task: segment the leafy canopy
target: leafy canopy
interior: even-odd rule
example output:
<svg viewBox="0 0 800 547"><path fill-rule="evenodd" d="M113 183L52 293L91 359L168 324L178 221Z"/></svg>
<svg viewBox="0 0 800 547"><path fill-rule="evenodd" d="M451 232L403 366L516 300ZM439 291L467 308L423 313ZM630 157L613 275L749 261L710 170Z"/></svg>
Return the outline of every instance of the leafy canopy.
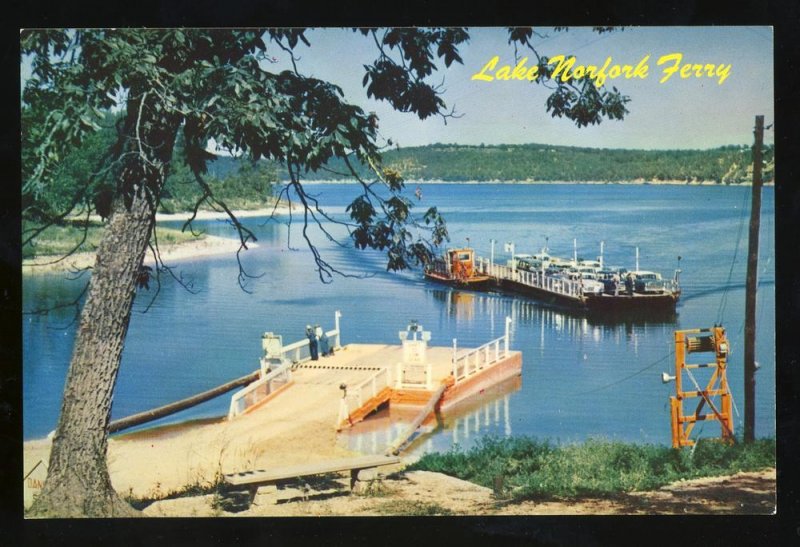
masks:
<svg viewBox="0 0 800 547"><path fill-rule="evenodd" d="M348 209L350 220L345 222L357 247L385 250L389 269L401 269L429 259L433 247L448 239L445 224L435 207L418 217L411 214L412 202L401 195L405 184L399 172L382 168L377 117L346 101L339 86L300 73L299 69L270 72L270 51L282 51L291 55L299 43L310 45L303 29L259 29L118 29L28 30L21 33L21 52L31 59L32 74L23 91L25 142L31 144L24 153L23 215L51 220L81 203L97 203L98 191L124 196L130 182L121 175L131 150L175 144L177 135L147 142L153 131L147 120L162 118L177 121L182 143L179 152L202 191L201 201L221 202L203 178L214 156L206 148L211 139L224 149L256 159L266 158L287 166L291 179L281 194L289 197L290 188L304 207L304 228L328 218L300 181L306 173L323 168L335 158L347 165L349 174L361 183L360 192ZM446 67L463 62L457 49L469 39L468 31L461 28L354 29L376 45L377 59L363 68L367 96L389 102L395 109L417 115L421 120L436 115L445 119L456 114L447 110L441 86L431 83L441 61ZM71 150L85 145L107 120L108 112L118 107L124 112L117 128L116 143L80 189L59 204L65 211L56 212L43 206L49 191L58 183L60 163ZM557 84L546 106L553 116L566 116L579 126L624 116L626 99L616 91L595 90L592 85L553 82ZM543 63L533 46L533 29L509 29L509 44L532 49ZM158 202L169 164L150 190ZM351 168L355 163L371 167L372 176L365 180ZM333 270L315 253L321 277L326 278ZM243 248L254 235L240 229Z"/></svg>

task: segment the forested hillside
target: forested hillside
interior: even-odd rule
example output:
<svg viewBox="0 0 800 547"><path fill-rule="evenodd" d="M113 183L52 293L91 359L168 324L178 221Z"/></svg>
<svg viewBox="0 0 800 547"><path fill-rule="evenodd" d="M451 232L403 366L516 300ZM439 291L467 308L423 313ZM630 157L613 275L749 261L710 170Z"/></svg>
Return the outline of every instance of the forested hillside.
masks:
<svg viewBox="0 0 800 547"><path fill-rule="evenodd" d="M384 152L384 165L397 171L407 180L528 182L533 181L595 181L599 182L656 181L711 181L722 184L750 183L752 176L751 148L747 146L733 145L708 150L641 150L582 148L536 144L471 146L447 144L434 144L427 146L391 149ZM100 168L106 151L115 141L114 116L109 115L104 128L93 135L78 149L60 162L57 182L36 192L32 201L23 203L24 217L30 221L56 217L73 203L92 200L101 209L106 186L113 170ZM221 155L217 160L209 163L207 181L217 197L225 201L230 207L242 209L262 207L272 199L274 182L288 179L284 166L263 160L255 164ZM160 205L161 212L191 211L203 195L182 157L182 143L179 139ZM23 181L33 162L34 148L25 144L32 138L25 129L34 125L35 118L46 114L26 109L23 114ZM335 162L318 171L305 174L306 180L349 180L344 162ZM774 147L770 145L765 150L764 182L772 182L774 175ZM363 176L371 181L368 169L355 163ZM80 190L88 179L88 192ZM203 203L201 207L208 208L211 204Z"/></svg>
<svg viewBox="0 0 800 547"><path fill-rule="evenodd" d="M517 145L488 145L472 146L435 144L430 146L395 149L384 153L384 165L396 169L408 180L475 181L606 181L711 181L719 183L734 184L751 181L752 176L751 147L734 145L706 150L639 150L584 148L535 144ZM773 147L769 146L765 152L764 181L771 182L774 175ZM322 169L310 178L335 179L343 177ZM345 172L344 165L329 165L333 172Z"/></svg>
<svg viewBox="0 0 800 547"><path fill-rule="evenodd" d="M87 203L101 213L110 206L111 185L117 165L104 161L117 139L115 127L117 116L109 114L100 130L88 137L82 144L59 162L53 182L24 195L22 204L23 218L34 223L54 219L60 224L65 212L75 207L74 212L84 210ZM247 209L262 207L273 200L273 185L278 179L275 167L267 162L256 163L225 157L214 163L222 166L216 170L210 169L205 179L215 196L232 208ZM159 212L191 211L201 200L204 194L184 160L183 138L179 136L161 198ZM38 112L25 107L22 113L22 174L23 184L31 175L35 159L36 149L33 142L37 119L46 116L48 112ZM199 205L201 209L213 208L211 203L204 201Z"/></svg>

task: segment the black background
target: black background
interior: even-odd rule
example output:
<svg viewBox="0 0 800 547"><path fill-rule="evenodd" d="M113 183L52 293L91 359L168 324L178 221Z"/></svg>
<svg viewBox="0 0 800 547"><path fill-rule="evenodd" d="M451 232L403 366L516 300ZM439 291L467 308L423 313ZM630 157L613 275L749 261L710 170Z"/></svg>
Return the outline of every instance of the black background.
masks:
<svg viewBox="0 0 800 547"><path fill-rule="evenodd" d="M5 6L1 56L5 86L0 137L3 177L0 183L0 385L0 545L56 544L82 542L86 545L160 545L299 544L332 545L389 544L580 545L800 545L800 493L797 486L800 407L800 361L797 342L800 325L800 278L795 273L799 239L800 197L797 192L799 147L797 94L800 65L800 4L796 1L731 3L690 1L647 3L629 0L613 2L543 1L458 3L430 2L332 2L316 5L286 1L243 2L199 0L116 2L62 2L14 1ZM19 29L32 27L321 26L426 26L430 25L463 26L574 25L773 25L775 30L776 274L778 514L774 516L475 517L309 518L270 518L86 520L24 520L22 512L21 303L19 105Z"/></svg>

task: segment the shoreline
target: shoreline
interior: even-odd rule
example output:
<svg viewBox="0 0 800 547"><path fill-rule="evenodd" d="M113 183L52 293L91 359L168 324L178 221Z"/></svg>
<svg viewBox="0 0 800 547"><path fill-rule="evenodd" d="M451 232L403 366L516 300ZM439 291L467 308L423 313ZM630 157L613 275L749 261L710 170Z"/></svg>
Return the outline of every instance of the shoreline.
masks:
<svg viewBox="0 0 800 547"><path fill-rule="evenodd" d="M274 215L282 215L287 214L291 211L296 211L300 208L294 204L290 207L288 204L281 203L281 204L262 207L255 209L242 209L232 210L232 213L238 218L267 217ZM187 211L178 213L156 213L156 222L187 221L191 216L191 212ZM224 211L214 210L199 210L194 220L225 220L229 218L228 214Z"/></svg>
<svg viewBox="0 0 800 547"><path fill-rule="evenodd" d="M280 405L241 415L232 420L222 419L187 420L143 430L109 436L107 454L108 467L113 486L118 493L135 497L160 496L178 491L188 485L212 485L220 473L229 473L276 466L280 462L308 463L355 456L355 452L338 442L334 425L338 411L338 406L316 407L327 386L322 385L313 390L311 396L303 398L282 397ZM27 507L46 478L52 438L23 441L23 468L29 478L24 485L24 502Z"/></svg>
<svg viewBox="0 0 800 547"><path fill-rule="evenodd" d="M160 254L162 262L182 262L225 254L235 254L240 245L240 240L204 234L196 239L180 243L161 246ZM24 259L22 265L22 275L33 275L60 272L66 272L89 269L94 265L96 254L92 252L74 253L65 259L59 256L45 255L31 259ZM148 252L145 257L144 264L151 266L155 263L152 253ZM248 249L258 248L258 243L248 243Z"/></svg>
<svg viewBox="0 0 800 547"><path fill-rule="evenodd" d="M188 241L160 246L161 259L166 262L181 262L225 254L235 254L240 245L240 240L205 234ZM25 258L22 262L22 275L32 275L57 272L66 272L91 268L95 260L95 252L79 252L64 258L59 255L43 255L32 258ZM248 210L233 210L233 214L239 219L283 215L288 213L290 209L286 204L278 206ZM190 212L181 213L157 213L155 222L183 222L192 216ZM229 218L225 211L202 210L197 213L195 220L225 220ZM151 266L155 263L151 252L147 252L144 263ZM258 243L250 242L247 247L253 249L258 247ZM99 217L93 215L89 220L100 221ZM292 210L297 209L293 205Z"/></svg>

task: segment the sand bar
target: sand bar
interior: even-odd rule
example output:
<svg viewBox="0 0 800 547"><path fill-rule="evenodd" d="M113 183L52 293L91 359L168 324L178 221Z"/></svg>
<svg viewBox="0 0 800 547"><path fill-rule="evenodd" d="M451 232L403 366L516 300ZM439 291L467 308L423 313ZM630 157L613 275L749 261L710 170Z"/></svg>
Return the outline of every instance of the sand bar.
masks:
<svg viewBox="0 0 800 547"><path fill-rule="evenodd" d="M172 245L160 245L161 258L167 264L211 256L227 254L233 256L241 246L238 239L221 237L205 234L195 239ZM22 269L24 275L31 274L81 270L94 266L95 252L81 252L64 258L60 256L42 256L23 260ZM286 215L290 210L288 206L282 204L278 206L251 210L232 211L238 219ZM230 217L223 211L199 211L196 216L196 220L225 220ZM182 222L192 217L190 212L170 214L158 213L157 222L177 221ZM154 259L149 251L145 258L145 264L153 265ZM258 243L247 243L250 249L257 247Z"/></svg>

